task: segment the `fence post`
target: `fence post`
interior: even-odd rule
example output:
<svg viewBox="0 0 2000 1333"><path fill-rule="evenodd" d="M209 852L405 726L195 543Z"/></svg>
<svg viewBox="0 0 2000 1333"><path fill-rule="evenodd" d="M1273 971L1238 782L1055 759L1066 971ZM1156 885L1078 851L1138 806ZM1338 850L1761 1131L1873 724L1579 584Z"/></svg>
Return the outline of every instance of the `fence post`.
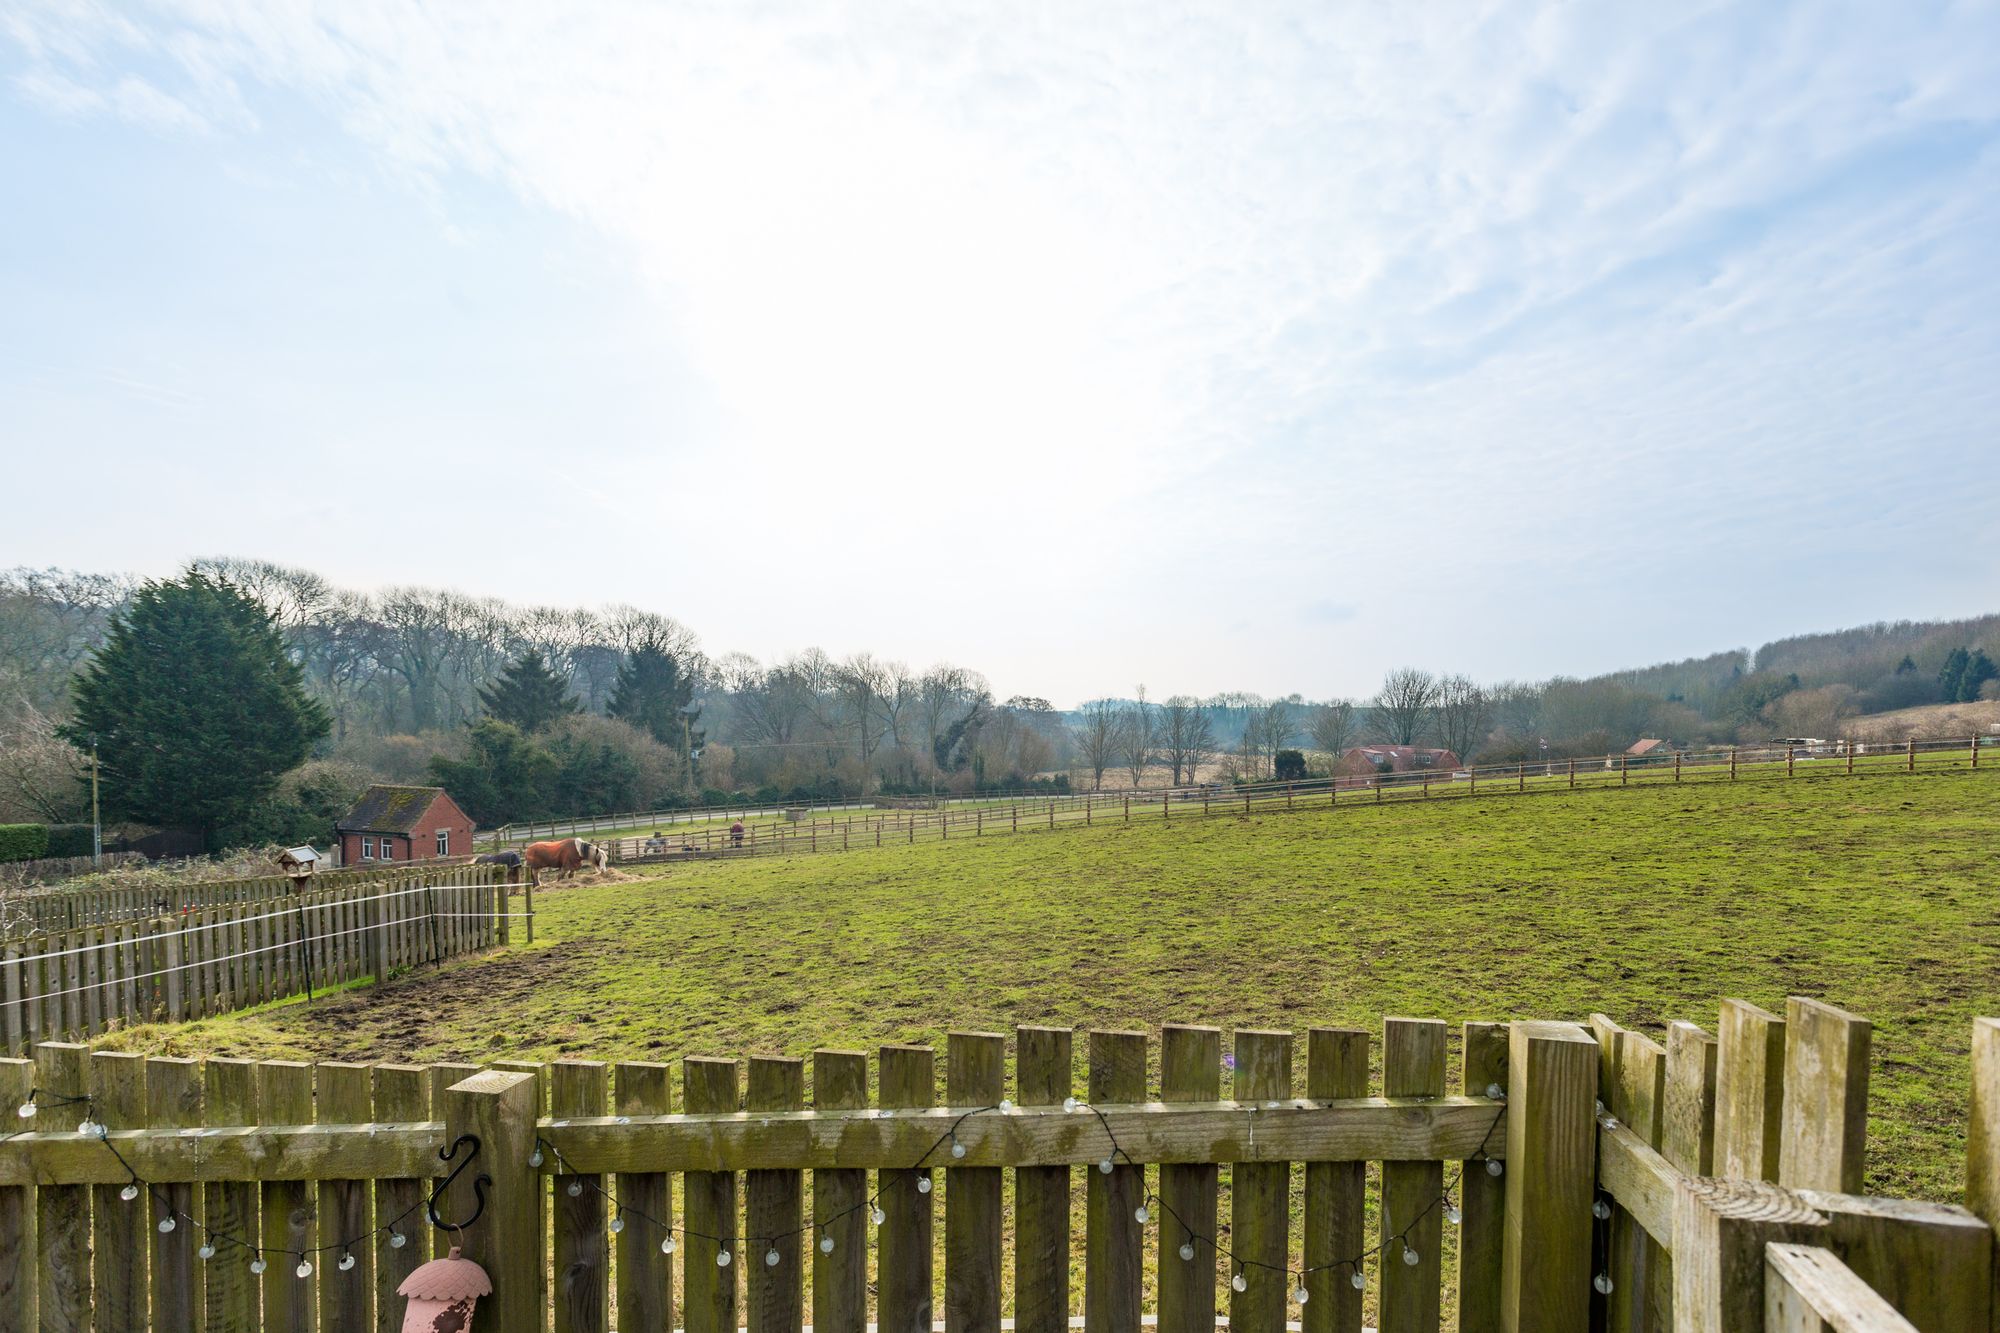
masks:
<svg viewBox="0 0 2000 1333"><path fill-rule="evenodd" d="M1736 747L1732 746L1729 753L1729 776L1732 781L1736 779L1737 775L1737 751Z"/></svg>
<svg viewBox="0 0 2000 1333"><path fill-rule="evenodd" d="M1792 1193L1766 1182L1681 1175L1675 1185L1673 1265L1675 1283L1673 1309L1675 1327L1757 1333L1765 1327L1765 1246L1772 1242L1822 1243L1826 1238L1828 1219Z"/></svg>
<svg viewBox="0 0 2000 1333"><path fill-rule="evenodd" d="M1971 769L1977 771L1979 758L1979 736L1975 733L1971 738L1969 745L1969 760Z"/></svg>
<svg viewBox="0 0 2000 1333"><path fill-rule="evenodd" d="M1976 1215L1995 1229L2000 1229L2000 1018L1983 1017L1974 1020L1972 1039L1972 1085L1966 1173L1966 1206ZM1996 1333L2000 1333L2000 1247L1996 1247L1991 1275L1991 1317Z"/></svg>
<svg viewBox="0 0 2000 1333"><path fill-rule="evenodd" d="M1906 772L1914 773L1916 757L1916 740L1913 735L1907 742L1907 759Z"/></svg>
<svg viewBox="0 0 2000 1333"><path fill-rule="evenodd" d="M31 1185L0 1186L0 1292L5 1292L5 1301L0 1303L0 1329L8 1333L25 1333L39 1327L36 1306L34 1223L35 1195ZM0 1111L25 1103L34 1084L34 1063L21 1059L0 1060Z"/></svg>
<svg viewBox="0 0 2000 1333"><path fill-rule="evenodd" d="M36 1241L39 1249L38 1284L42 1330L81 1332L91 1327L89 1187L81 1185L43 1186L36 1193ZM40 1106L35 1129L44 1132L74 1132L86 1116L86 1105L83 1101L61 1102L61 1098L84 1098L90 1094L88 1048L82 1044L45 1042L35 1048L37 1095L49 1100Z"/></svg>
<svg viewBox="0 0 2000 1333"><path fill-rule="evenodd" d="M1682 755L1677 750L1674 755L1674 779L1677 784L1682 780Z"/></svg>
<svg viewBox="0 0 2000 1333"><path fill-rule="evenodd" d="M539 1095L537 1077L529 1072L492 1069L473 1074L446 1089L441 1109L447 1147L464 1134L478 1137L477 1161L454 1180L436 1206L443 1219L452 1223L471 1216L476 1205L474 1182L486 1176L484 1213L469 1227L450 1233L466 1257L479 1262L493 1279L494 1292L479 1302L473 1333L529 1333L547 1328L547 1279L544 1264L544 1201L541 1174L528 1164L535 1147Z"/></svg>
<svg viewBox="0 0 2000 1333"><path fill-rule="evenodd" d="M1505 1223L1501 1271L1502 1327L1513 1333L1567 1333L1588 1328L1591 1290L1591 1199L1595 1170L1593 1109L1598 1081L1598 1046L1589 1033L1577 1025L1552 1022L1516 1022L1509 1035ZM1688 1327L1723 1327L1689 1322Z"/></svg>
<svg viewBox="0 0 2000 1333"><path fill-rule="evenodd" d="M1795 747L1787 745L1786 761L1787 765L1787 774L1788 778L1795 776Z"/></svg>
<svg viewBox="0 0 2000 1333"><path fill-rule="evenodd" d="M1568 761L1568 786L1573 789L1575 787L1576 771L1575 759L1572 756Z"/></svg>

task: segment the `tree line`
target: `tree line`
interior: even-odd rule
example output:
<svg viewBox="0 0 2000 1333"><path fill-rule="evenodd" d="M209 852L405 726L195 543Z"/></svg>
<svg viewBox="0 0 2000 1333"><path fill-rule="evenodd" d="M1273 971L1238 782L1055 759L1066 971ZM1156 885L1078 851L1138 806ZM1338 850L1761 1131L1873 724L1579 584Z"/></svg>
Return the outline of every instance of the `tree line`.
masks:
<svg viewBox="0 0 2000 1333"><path fill-rule="evenodd" d="M238 652L202 678L212 699L254 699L263 725L212 754L259 775L240 791L170 803L187 776L118 771L118 812L136 822L200 827L213 841L306 836L371 780L442 782L484 823L718 802L1253 780L1327 771L1360 743L1433 746L1468 762L1607 753L1646 735L1686 742L1834 734L1855 713L1994 696L2000 677L1987 647L2000 636L2000 619L1872 626L1591 678L1482 684L1465 675L1398 667L1365 699L1241 694L1103 697L1066 710L1032 695L997 699L978 671L944 662L919 670L863 652L837 659L815 648L766 664L742 653L706 654L691 629L644 609L526 607L424 587L357 594L310 572L252 560L200 560L178 579L148 583L113 575L20 569L0 574L0 818L71 823L86 809L80 780L91 735L103 760L108 738L157 713L136 648L173 628ZM154 683L186 690L190 676L159 662ZM229 675L259 661L261 695ZM176 717L192 736L215 719Z"/></svg>

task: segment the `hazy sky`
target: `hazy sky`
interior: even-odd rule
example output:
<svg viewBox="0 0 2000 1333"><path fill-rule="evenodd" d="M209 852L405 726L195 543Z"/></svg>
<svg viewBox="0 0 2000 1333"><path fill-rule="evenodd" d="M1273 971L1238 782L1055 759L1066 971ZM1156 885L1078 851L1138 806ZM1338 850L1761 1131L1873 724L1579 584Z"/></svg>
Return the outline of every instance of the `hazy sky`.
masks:
<svg viewBox="0 0 2000 1333"><path fill-rule="evenodd" d="M1990 3L1512 4L552 4L172 0L123 6L0 0L0 562L164 573L195 554L244 554L310 566L354 586L428 582L525 601L640 604L684 619L710 648L774 656L809 645L979 667L1001 693L1362 692L1403 661L1493 677L1601 670L1860 621L2000 609L2000 8Z"/></svg>

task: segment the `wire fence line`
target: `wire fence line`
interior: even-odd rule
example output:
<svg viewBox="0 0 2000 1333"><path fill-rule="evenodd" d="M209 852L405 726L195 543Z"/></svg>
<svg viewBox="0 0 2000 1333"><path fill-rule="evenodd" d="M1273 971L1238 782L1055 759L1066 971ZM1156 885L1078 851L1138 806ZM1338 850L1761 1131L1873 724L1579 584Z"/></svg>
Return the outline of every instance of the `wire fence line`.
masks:
<svg viewBox="0 0 2000 1333"><path fill-rule="evenodd" d="M1982 756L1982 743L2000 738L1967 738L1873 746L1844 742L1748 747L1639 756L1611 755L1487 765L1345 774L1287 782L1119 789L1026 799L972 798L936 809L884 812L783 824L758 824L603 839L614 862L630 864L763 855L805 855L1145 819L1168 820L1217 815L1242 816L1288 810L1347 810L1362 806L1708 782L1766 781L1849 776L1894 776L2000 770L2000 749Z"/></svg>

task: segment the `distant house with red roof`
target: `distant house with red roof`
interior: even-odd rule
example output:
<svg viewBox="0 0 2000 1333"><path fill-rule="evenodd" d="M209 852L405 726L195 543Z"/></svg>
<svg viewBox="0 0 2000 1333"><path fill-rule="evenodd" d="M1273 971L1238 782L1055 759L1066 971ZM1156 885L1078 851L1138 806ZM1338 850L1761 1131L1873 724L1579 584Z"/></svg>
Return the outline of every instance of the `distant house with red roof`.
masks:
<svg viewBox="0 0 2000 1333"><path fill-rule="evenodd" d="M1344 751L1334 769L1338 776L1369 776L1392 773L1421 772L1441 770L1447 773L1460 767L1461 759L1449 749L1384 744L1354 747Z"/></svg>
<svg viewBox="0 0 2000 1333"><path fill-rule="evenodd" d="M371 787L336 824L341 866L471 855L474 822L441 787L379 784Z"/></svg>

